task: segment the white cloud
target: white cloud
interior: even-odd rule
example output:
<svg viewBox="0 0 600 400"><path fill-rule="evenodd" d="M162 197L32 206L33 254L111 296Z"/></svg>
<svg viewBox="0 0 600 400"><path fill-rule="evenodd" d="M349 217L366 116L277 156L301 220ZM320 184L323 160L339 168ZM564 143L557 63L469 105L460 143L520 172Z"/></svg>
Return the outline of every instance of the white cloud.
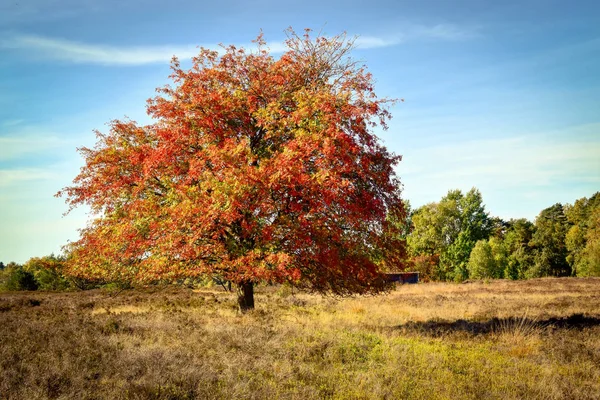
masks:
<svg viewBox="0 0 600 400"><path fill-rule="evenodd" d="M583 141L548 143L541 137L524 137L471 141L449 146L420 149L405 157L405 161L419 160L419 165L407 169L404 173L424 173L431 177L442 180L485 177L485 179L495 179L497 183L512 185L535 181L539 183L547 182L560 177L569 176L575 179L582 179L594 173L592 166L596 164L596 178L600 179L598 175L598 154L600 154L600 142L590 143Z"/></svg>
<svg viewBox="0 0 600 400"><path fill-rule="evenodd" d="M0 152L0 162L21 158L22 156L45 152L50 150L59 148L69 143L55 135L41 135L19 134L20 135L0 136L0 148L2 148L2 152Z"/></svg>
<svg viewBox="0 0 600 400"><path fill-rule="evenodd" d="M34 181L47 181L60 179L60 175L56 172L40 168L23 168L21 169L0 169L0 187L13 187L18 184Z"/></svg>
<svg viewBox="0 0 600 400"><path fill-rule="evenodd" d="M191 45L135 46L121 46L87 43L57 38L23 34L17 34L0 41L0 48L27 51L33 56L42 58L75 63L85 63L107 65L138 65L169 62L174 55L181 59L188 59L198 54L200 47L221 51L222 47L217 44ZM473 31L463 29L455 25L437 25L431 26L411 25L407 24L405 30L381 37L375 36L358 36L355 42L358 48L365 49L380 48L394 46L409 40L417 40L425 38L440 40L458 40L473 37ZM283 41L267 42L268 47L272 53L283 53L287 48ZM252 44L242 46L248 49L257 47Z"/></svg>
<svg viewBox="0 0 600 400"><path fill-rule="evenodd" d="M200 45L144 46L115 46L92 44L33 35L18 35L0 42L0 48L35 51L37 56L41 56L45 58L75 63L85 63L109 65L138 65L169 62L174 55L183 60L197 56L200 47L220 51L224 49L218 44ZM358 37L355 43L359 48L366 49L391 46L399 42L394 39L387 39L368 36ZM272 54L283 53L287 48L284 42L268 42L267 46ZM253 49L257 47L253 44L242 46L248 49Z"/></svg>
<svg viewBox="0 0 600 400"><path fill-rule="evenodd" d="M75 41L32 35L16 35L0 41L0 48L33 52L33 56L42 58L81 64L122 65L139 65L161 63L168 63L175 56L182 60L191 58L198 55L200 47L222 52L223 48L220 44L145 46L116 46L86 43ZM283 42L269 42L267 46L271 53L281 53L287 49ZM257 47L253 44L242 46L251 50ZM372 43L364 47L373 47Z"/></svg>
<svg viewBox="0 0 600 400"><path fill-rule="evenodd" d="M398 44L402 42L401 35L394 38L383 38L371 36L358 36L354 42L357 48L364 49L380 48L393 46Z"/></svg>
<svg viewBox="0 0 600 400"><path fill-rule="evenodd" d="M519 208L516 204L511 205L501 204L494 199L513 197L517 202L535 198L536 203L531 205L526 216L531 217L541 210L544 204L559 201L572 202L579 197L592 193L600 188L600 135L600 124L591 124L569 128L564 131L504 138L464 141L449 145L407 149L403 151L403 160L397 169L405 188L405 195L417 205L439 200L448 190L456 188L467 190L472 187L478 187L484 195L491 194L490 203L496 203L496 209ZM568 192L568 188L577 188L582 194ZM560 197L547 198L549 193Z"/></svg>
<svg viewBox="0 0 600 400"><path fill-rule="evenodd" d="M80 42L45 37L33 35L17 35L5 40L0 45L5 48L35 51L37 55L47 58L75 63L86 63L110 65L135 65L168 62L175 55L181 58L190 58L198 54L198 49L196 45L173 46L154 46L122 47L84 43Z"/></svg>
<svg viewBox="0 0 600 400"><path fill-rule="evenodd" d="M450 41L470 39L479 35L477 28L467 28L469 29L452 24L440 24L432 26L427 26L423 25L417 26L413 26L411 30L410 36L415 37L419 37L435 39L452 40Z"/></svg>

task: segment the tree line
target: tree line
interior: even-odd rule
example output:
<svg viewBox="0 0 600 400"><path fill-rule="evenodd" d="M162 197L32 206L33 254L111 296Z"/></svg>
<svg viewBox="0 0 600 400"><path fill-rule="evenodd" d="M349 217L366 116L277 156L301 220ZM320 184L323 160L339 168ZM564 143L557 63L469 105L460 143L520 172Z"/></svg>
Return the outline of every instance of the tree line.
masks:
<svg viewBox="0 0 600 400"><path fill-rule="evenodd" d="M588 198L583 197L570 204L555 204L541 211L533 222L523 218L506 220L492 216L486 211L480 191L474 188L466 193L452 189L438 202L430 203L413 210L407 201L407 220L397 221L403 228L408 251L406 267L419 272L422 280L461 281L468 279L491 279L495 278L518 279L551 276L600 276L600 191Z"/></svg>
<svg viewBox="0 0 600 400"><path fill-rule="evenodd" d="M451 190L438 202L430 203L413 210L409 202L405 202L406 218L395 222L407 247L407 258L403 268L420 272L421 279L425 281L463 281L467 279L523 279L551 276L600 276L600 191L588 198L583 197L570 204L555 204L541 211L533 223L525 218L505 220L492 216L486 211L480 191L474 188L464 194L459 190ZM102 280L87 280L69 274L66 269L67 255L53 255L32 258L22 265L12 262L6 265L0 262L0 287L6 290L56 290L85 289L108 285L125 288L130 282Z"/></svg>

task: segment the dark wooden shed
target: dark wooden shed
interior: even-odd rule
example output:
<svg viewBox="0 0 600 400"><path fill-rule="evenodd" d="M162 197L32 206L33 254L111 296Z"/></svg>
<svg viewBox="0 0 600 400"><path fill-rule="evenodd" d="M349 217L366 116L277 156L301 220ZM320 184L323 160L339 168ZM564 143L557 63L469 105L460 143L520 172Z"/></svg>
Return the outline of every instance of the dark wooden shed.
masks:
<svg viewBox="0 0 600 400"><path fill-rule="evenodd" d="M393 282L413 284L418 283L419 279L419 272L400 272L398 273L386 273L387 277L390 282Z"/></svg>

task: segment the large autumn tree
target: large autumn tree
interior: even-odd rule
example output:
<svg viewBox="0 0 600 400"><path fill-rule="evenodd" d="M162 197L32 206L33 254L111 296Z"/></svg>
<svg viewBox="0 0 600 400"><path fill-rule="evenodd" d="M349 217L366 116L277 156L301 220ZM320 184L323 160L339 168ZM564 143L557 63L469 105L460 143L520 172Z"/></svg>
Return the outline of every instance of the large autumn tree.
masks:
<svg viewBox="0 0 600 400"><path fill-rule="evenodd" d="M238 285L241 310L254 307L253 285L259 281L288 282L308 290L338 294L373 293L385 287L382 271L388 266L397 267L403 258L404 248L389 220L404 218L399 181L393 170L400 158L388 152L373 133L374 126L386 127L388 99L377 98L370 73L349 57L353 44L343 36L311 38L309 30L302 37L289 30L286 51L278 58L272 56L261 35L256 41L257 50L249 51L229 45L220 52L201 48L189 71L182 69L177 58L172 63L174 85L159 89L159 96L148 101L147 111L155 123L143 127L132 121L113 121L105 134L98 132L96 147L79 149L86 162L72 185L59 192L72 207L88 204L96 217L81 233L81 238L70 246L69 269L73 275L91 278L145 282L215 274Z"/></svg>

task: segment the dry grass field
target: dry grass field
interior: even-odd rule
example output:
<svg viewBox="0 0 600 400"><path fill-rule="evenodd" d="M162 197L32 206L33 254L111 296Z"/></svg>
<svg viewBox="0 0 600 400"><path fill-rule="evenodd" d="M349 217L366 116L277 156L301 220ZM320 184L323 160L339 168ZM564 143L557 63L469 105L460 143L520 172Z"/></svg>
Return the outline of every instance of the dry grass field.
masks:
<svg viewBox="0 0 600 400"><path fill-rule="evenodd" d="M0 293L0 399L406 399L600 399L600 279L567 278L451 284L435 283L400 286L389 294L376 297L341 299L293 293L288 287L259 287L256 311L239 316L234 296L216 288L195 290L173 287L126 291L116 294L101 290L66 293Z"/></svg>

